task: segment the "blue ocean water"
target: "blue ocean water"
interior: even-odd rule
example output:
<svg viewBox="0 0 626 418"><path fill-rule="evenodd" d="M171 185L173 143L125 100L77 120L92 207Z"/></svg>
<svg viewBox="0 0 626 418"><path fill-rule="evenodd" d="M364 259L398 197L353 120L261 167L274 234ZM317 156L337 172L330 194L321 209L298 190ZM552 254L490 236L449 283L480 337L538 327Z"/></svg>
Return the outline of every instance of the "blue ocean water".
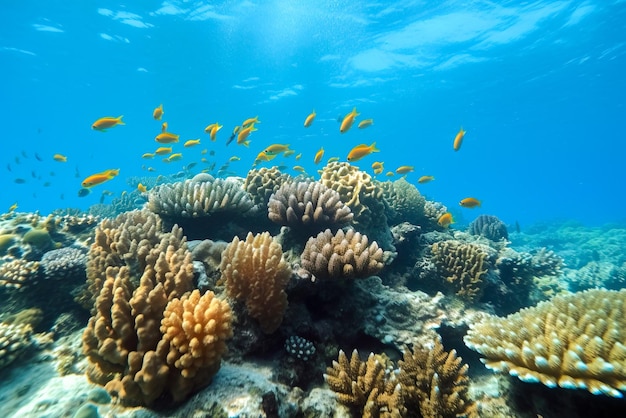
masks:
<svg viewBox="0 0 626 418"><path fill-rule="evenodd" d="M385 2L311 1L224 1L104 2L58 1L36 2L32 0L2 4L0 32L0 116L3 140L0 210L5 211L17 201L19 211L50 211L59 208L87 208L100 200L104 189L113 192L105 201L133 188L125 180L131 177L175 173L195 161L194 172L204 169L203 156L219 168L233 156L241 157L226 169L244 177L258 153L272 143L287 143L304 157L299 161L279 158L265 165L300 165L315 174L314 153L324 146L326 159L335 156L344 160L352 146L375 142L381 151L354 164L370 172L373 161L384 161L385 173L405 164L416 166L406 179L416 184L421 175L434 175L435 181L418 187L428 198L445 203L462 222L485 212L524 225L540 221L575 220L591 225L623 221L626 143L623 132L626 94L626 1ZM183 153L183 160L169 164L140 157L160 145L153 140L162 128L151 112L162 103L170 131L182 136L173 149ZM226 143L232 129L245 119L259 115L260 122L248 148ZM94 188L87 197L77 197L81 181L90 174L119 167L120 176ZM374 118L374 126L341 134L337 120L356 106L361 119ZM124 115L125 124L100 133L90 128L99 117ZM459 200L469 196L482 200L482 207L472 210L458 207ZM213 121L224 125L213 143L202 129ZM451 144L461 126L467 131L461 150L455 153ZM318 115L311 128L303 128L303 120L314 108ZM184 140L201 138L201 147L183 148ZM55 152L68 156L65 164L51 159Z"/></svg>

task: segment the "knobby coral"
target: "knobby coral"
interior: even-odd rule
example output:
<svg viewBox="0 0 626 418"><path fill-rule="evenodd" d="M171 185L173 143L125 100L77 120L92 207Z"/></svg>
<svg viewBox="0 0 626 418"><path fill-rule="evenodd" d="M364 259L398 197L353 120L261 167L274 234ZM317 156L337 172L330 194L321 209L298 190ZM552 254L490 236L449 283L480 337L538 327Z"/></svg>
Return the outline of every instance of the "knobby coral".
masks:
<svg viewBox="0 0 626 418"><path fill-rule="evenodd" d="M301 256L302 267L310 272L318 279L363 278L377 274L383 267L383 252L376 242L369 244L367 236L361 234L353 229L347 231L339 230L335 235L328 229L308 240Z"/></svg>
<svg viewBox="0 0 626 418"><path fill-rule="evenodd" d="M40 263L37 261L27 261L23 259L15 259L0 265L0 287L4 287L21 289L23 287L33 285L39 277L39 271Z"/></svg>
<svg viewBox="0 0 626 418"><path fill-rule="evenodd" d="M269 217L273 222L291 227L310 230L317 232L331 227L335 228L351 223L353 215L349 207L342 202L339 193L317 182L309 181L285 182L269 199Z"/></svg>
<svg viewBox="0 0 626 418"><path fill-rule="evenodd" d="M268 232L255 235L249 232L244 242L236 236L223 252L220 266L221 274L220 283L224 284L228 295L235 299L244 301L249 315L258 320L263 331L269 334L275 331L281 324L287 305L287 296L285 289L291 276L291 269L288 263L284 260L281 245L275 242Z"/></svg>
<svg viewBox="0 0 626 418"><path fill-rule="evenodd" d="M263 168L250 170L247 175L243 187L251 196L255 204L263 206L267 205L271 195L278 190L281 185L290 179L290 175L281 173L277 167L268 168L264 167Z"/></svg>
<svg viewBox="0 0 626 418"><path fill-rule="evenodd" d="M472 325L464 340L467 346L485 356L482 361L492 370L507 372L525 382L540 382L549 387L577 388L586 389L594 394L603 394L621 398L626 386L626 290L614 291L596 289L578 293L558 295L552 299L503 318L488 316L480 322Z"/></svg>
<svg viewBox="0 0 626 418"><path fill-rule="evenodd" d="M34 344L32 327L27 324L10 324L2 322L0 325L0 371L14 361L27 350L30 346Z"/></svg>

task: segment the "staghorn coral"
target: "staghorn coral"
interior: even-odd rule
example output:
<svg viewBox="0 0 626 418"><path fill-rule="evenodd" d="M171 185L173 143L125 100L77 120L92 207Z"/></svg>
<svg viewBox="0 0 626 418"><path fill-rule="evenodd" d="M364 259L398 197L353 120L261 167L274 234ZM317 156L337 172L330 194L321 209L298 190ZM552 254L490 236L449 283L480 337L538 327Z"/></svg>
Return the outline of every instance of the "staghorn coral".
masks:
<svg viewBox="0 0 626 418"><path fill-rule="evenodd" d="M467 375L468 365L462 363L462 358L457 357L455 349L447 353L440 341L436 338L433 349L415 346L413 351L406 347L403 353L403 359L398 361L398 368L397 379L402 386L404 397L404 403L408 411L420 411L422 417L427 418L448 417L452 418L458 416L477 417L476 406L468 395L468 387L469 379Z"/></svg>
<svg viewBox="0 0 626 418"><path fill-rule="evenodd" d="M284 183L290 180L291 178L288 174L284 174L276 167L266 168L265 167L258 169L253 169L248 172L243 187L249 193L253 200L255 205L267 206L270 196Z"/></svg>
<svg viewBox="0 0 626 418"><path fill-rule="evenodd" d="M7 366L18 358L34 344L32 327L28 324L23 324L13 323L11 324L2 322L0 325L0 371L6 368Z"/></svg>
<svg viewBox="0 0 626 418"><path fill-rule="evenodd" d="M488 268L488 259L489 253L487 248L479 244L463 243L456 240L448 240L434 243L431 248L432 256L432 260L436 267L439 274L444 280L443 285L449 293L453 293L464 299L471 301L479 299L482 294L485 283L484 282Z"/></svg>
<svg viewBox="0 0 626 418"><path fill-rule="evenodd" d="M401 385L395 380L395 376L386 365L386 361L380 356L370 353L366 362L362 362L357 351L355 348L349 360L343 351L339 352L338 360L333 362L331 367L327 368L324 378L328 385L336 394L339 402L352 407L356 413L360 414L364 417L403 417L406 412L402 400Z"/></svg>
<svg viewBox="0 0 626 418"><path fill-rule="evenodd" d="M222 355L227 351L226 340L232 337L232 313L228 303L215 297L214 293L210 291L201 296L197 289L192 292L171 300L166 306L161 323L161 331L163 335L163 340L169 342L169 352L166 357L168 365L172 366L179 370L181 377L177 383L171 386L174 400L182 400L190 392L205 386L219 369Z"/></svg>
<svg viewBox="0 0 626 418"><path fill-rule="evenodd" d="M190 180L169 184L160 185L151 190L148 195L148 208L161 216L191 218L206 217L218 212L226 212L245 213L253 207L254 203L248 194L243 190L238 182L221 179L214 179L207 174L208 178L197 176Z"/></svg>
<svg viewBox="0 0 626 418"><path fill-rule="evenodd" d="M478 216L475 220L471 222L468 228L468 232L472 235L480 235L492 241L508 240L508 232L505 224L500 219L495 216L482 214Z"/></svg>
<svg viewBox="0 0 626 418"><path fill-rule="evenodd" d="M39 271L40 263L36 261L28 261L21 259L14 259L0 265L0 287L15 288L20 289L25 286L33 285L39 277Z"/></svg>
<svg viewBox="0 0 626 418"><path fill-rule="evenodd" d="M40 267L42 271L44 279L62 279L68 277L85 277L86 266L87 262L87 249L80 247L68 247L49 251L45 253L40 262Z"/></svg>
<svg viewBox="0 0 626 418"><path fill-rule="evenodd" d="M367 237L352 229L347 231L339 230L335 235L328 229L309 239L301 256L302 267L310 272L318 279L363 278L379 273L383 266L383 252L374 241L369 246Z"/></svg>
<svg viewBox="0 0 626 418"><path fill-rule="evenodd" d="M310 181L286 182L270 197L268 205L269 213L269 219L278 224L318 232L327 228L343 226L351 222L353 218L350 208L341 201L339 193L317 182Z"/></svg>
<svg viewBox="0 0 626 418"><path fill-rule="evenodd" d="M227 294L234 299L245 301L248 314L259 321L262 331L268 334L273 333L281 324L287 305L287 296L285 289L291 276L291 269L288 263L283 259L281 246L273 240L268 232L255 235L248 233L244 242L236 236L223 252L220 266L221 274L220 283L225 284Z"/></svg>
<svg viewBox="0 0 626 418"><path fill-rule="evenodd" d="M552 299L503 318L488 316L478 323L470 325L470 329L464 340L467 346L485 356L483 363L492 370L507 372L525 382L540 382L549 387L577 388L585 389L594 394L603 394L615 397L623 397L621 391L626 390L626 337L625 324L626 290L614 291L596 289L577 293L558 295Z"/></svg>
<svg viewBox="0 0 626 418"><path fill-rule="evenodd" d="M423 224L424 218L424 206L426 201L415 186L407 182L405 178L402 178L393 182L389 181L378 183L383 191L383 197L387 205L386 213L388 221L393 225L403 222L408 222L417 225Z"/></svg>

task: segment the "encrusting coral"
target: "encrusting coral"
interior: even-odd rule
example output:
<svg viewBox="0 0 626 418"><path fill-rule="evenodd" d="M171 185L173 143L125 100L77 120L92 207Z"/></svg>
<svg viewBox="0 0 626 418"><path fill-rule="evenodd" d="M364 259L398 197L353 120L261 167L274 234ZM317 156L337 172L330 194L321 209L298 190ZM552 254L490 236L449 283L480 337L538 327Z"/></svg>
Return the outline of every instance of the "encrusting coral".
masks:
<svg viewBox="0 0 626 418"><path fill-rule="evenodd" d="M353 408L354 412L365 417L396 417L451 418L459 416L477 417L476 407L468 395L468 367L454 351L446 352L440 342L436 340L433 349L416 348L413 352L405 347L403 359L399 361L395 370L392 363L381 356L371 353L365 362L360 359L358 352L354 350L350 358L341 350L338 359L329 367L324 375L324 379L337 396L338 401Z"/></svg>
<svg viewBox="0 0 626 418"><path fill-rule="evenodd" d="M220 363L216 360L224 352L216 339L227 337L231 319L228 308L220 303L216 309L211 295L199 299L196 294L186 295L193 287L193 260L180 229L176 227L169 233L159 232L157 216L141 210L121 215L115 220L102 222L96 233L96 240L90 249L88 274L91 284L90 289L96 296L93 312L83 336L83 350L90 362L87 373L89 379L104 386L110 394L126 405L152 405L158 398L180 401L196 389L207 385ZM192 364L183 359L186 350L183 336L175 330L177 314L182 315L183 321L194 325L193 331L185 328L185 336L196 349L194 353L204 357L195 359ZM191 306L194 302L213 309L196 314ZM189 367L201 367L207 365L202 371L190 372ZM202 348L194 341L214 344ZM168 316L164 324L164 311Z"/></svg>
<svg viewBox="0 0 626 418"><path fill-rule="evenodd" d="M268 216L273 222L299 229L305 228L314 232L330 228L335 228L351 223L353 215L349 207L342 202L339 193L317 182L309 181L295 181L285 183L270 197L268 205L269 212Z"/></svg>
<svg viewBox="0 0 626 418"><path fill-rule="evenodd" d="M235 237L223 252L220 266L221 274L220 283L224 284L228 295L236 300L245 301L247 311L250 317L257 319L263 332L269 334L274 332L281 324L287 305L287 296L285 289L292 273L290 266L283 258L281 246L273 239L268 232L255 235L248 233L245 241Z"/></svg>
<svg viewBox="0 0 626 418"><path fill-rule="evenodd" d="M251 198L238 182L224 179L215 179L209 175L198 175L192 179L170 184L159 185L150 191L148 197L148 208L157 214L172 217L194 218L205 217L217 212L228 212L245 213L253 207L254 203Z"/></svg>
<svg viewBox="0 0 626 418"><path fill-rule="evenodd" d="M379 248L376 242L369 244L367 236L361 234L353 229L347 231L339 230L335 235L328 229L308 240L301 256L302 267L310 272L318 279L338 279L343 278L348 279L369 277L378 273L383 267L383 250Z"/></svg>
<svg viewBox="0 0 626 418"><path fill-rule="evenodd" d="M255 204L265 206L267 205L271 195L278 190L280 186L291 178L288 174L281 173L281 171L276 167L267 168L265 167L261 167L263 168L250 170L247 175L243 187L251 196Z"/></svg>
<svg viewBox="0 0 626 418"><path fill-rule="evenodd" d="M448 292L453 293L462 298L471 301L479 299L482 294L484 286L484 279L488 270L488 259L489 253L486 247L479 244L465 243L454 240L448 240L434 243L431 248L433 262L437 268L438 273L444 278L443 286Z"/></svg>
<svg viewBox="0 0 626 418"><path fill-rule="evenodd" d="M482 361L492 370L507 372L525 382L540 382L549 387L577 388L585 389L594 394L603 394L621 398L626 388L626 290L614 291L596 289L577 293L558 295L552 299L503 318L488 316L480 322L472 325L464 340L467 346L485 356Z"/></svg>

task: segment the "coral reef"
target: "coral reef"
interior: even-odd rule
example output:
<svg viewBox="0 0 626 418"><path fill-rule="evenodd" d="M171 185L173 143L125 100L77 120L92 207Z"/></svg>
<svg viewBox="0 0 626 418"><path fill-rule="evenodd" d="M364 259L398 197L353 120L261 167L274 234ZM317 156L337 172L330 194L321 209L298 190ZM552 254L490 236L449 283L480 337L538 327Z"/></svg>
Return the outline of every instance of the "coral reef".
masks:
<svg viewBox="0 0 626 418"><path fill-rule="evenodd" d="M273 222L291 227L295 229L305 229L310 233L315 233L328 228L337 228L350 223L353 219L353 215L349 207L342 202L339 193L317 182L309 181L295 181L283 183L271 196L268 203L269 217Z"/></svg>
<svg viewBox="0 0 626 418"><path fill-rule="evenodd" d="M31 326L27 324L17 324L19 323L10 324L3 322L0 325L0 372L11 363L21 356L24 352L30 348L33 343L33 331Z"/></svg>
<svg viewBox="0 0 626 418"><path fill-rule="evenodd" d="M368 244L368 237L350 228L347 232L340 230L334 234L328 229L309 239L301 256L302 267L310 272L318 279L343 279L364 278L376 274L383 268L383 252L376 242Z"/></svg>
<svg viewBox="0 0 626 418"><path fill-rule="evenodd" d="M222 275L220 282L224 284L228 295L236 300L245 301L247 311L249 316L258 320L263 332L271 334L280 326L287 306L287 296L285 289L291 276L291 269L288 263L283 259L281 246L267 232L255 235L248 233L245 240L241 240L236 236L223 252L220 268Z"/></svg>
<svg viewBox="0 0 626 418"><path fill-rule="evenodd" d="M290 336L285 342L285 349L288 354L293 357L301 360L306 362L315 354L316 350L314 344L310 341L298 336Z"/></svg>
<svg viewBox="0 0 626 418"><path fill-rule="evenodd" d="M40 266L44 279L60 279L70 277L84 277L86 273L87 255L87 249L82 247L66 247L45 253L40 262Z"/></svg>
<svg viewBox="0 0 626 418"><path fill-rule="evenodd" d="M598 290L559 295L552 299L503 318L488 316L478 323L472 325L464 340L467 346L485 356L483 360L487 367L493 370L506 372L526 382L540 382L549 387L577 388L586 389L594 394L604 394L615 397L623 397L621 391L626 390L626 335L624 329L626 298L626 290L618 291Z"/></svg>
<svg viewBox="0 0 626 418"><path fill-rule="evenodd" d="M478 216L475 220L471 222L468 228L468 232L473 235L481 235L492 241L508 240L508 232L505 224L500 219L495 216L482 214Z"/></svg>
<svg viewBox="0 0 626 418"><path fill-rule="evenodd" d="M272 194L277 191L280 186L292 178L287 174L283 174L277 167L266 168L264 167L259 169L253 169L248 172L243 186L252 198L255 204L263 207L266 207Z"/></svg>
<svg viewBox="0 0 626 418"><path fill-rule="evenodd" d="M33 285L39 277L39 269L40 263L37 261L26 261L22 259L14 259L0 265L0 287L4 287L21 289L23 287Z"/></svg>
<svg viewBox="0 0 626 418"><path fill-rule="evenodd" d="M393 182L389 181L378 183L383 192L383 198L387 204L386 215L390 224L393 225L403 222L408 222L415 225L422 225L424 222L424 206L426 201L415 186L405 180L405 177Z"/></svg>
<svg viewBox="0 0 626 418"><path fill-rule="evenodd" d="M469 301L479 300L482 295L485 284L484 280L488 271L488 259L490 251L488 247L479 244L465 243L455 240L447 240L434 243L431 248L433 262L437 268L438 272L443 279L442 287L449 293L454 294Z"/></svg>

